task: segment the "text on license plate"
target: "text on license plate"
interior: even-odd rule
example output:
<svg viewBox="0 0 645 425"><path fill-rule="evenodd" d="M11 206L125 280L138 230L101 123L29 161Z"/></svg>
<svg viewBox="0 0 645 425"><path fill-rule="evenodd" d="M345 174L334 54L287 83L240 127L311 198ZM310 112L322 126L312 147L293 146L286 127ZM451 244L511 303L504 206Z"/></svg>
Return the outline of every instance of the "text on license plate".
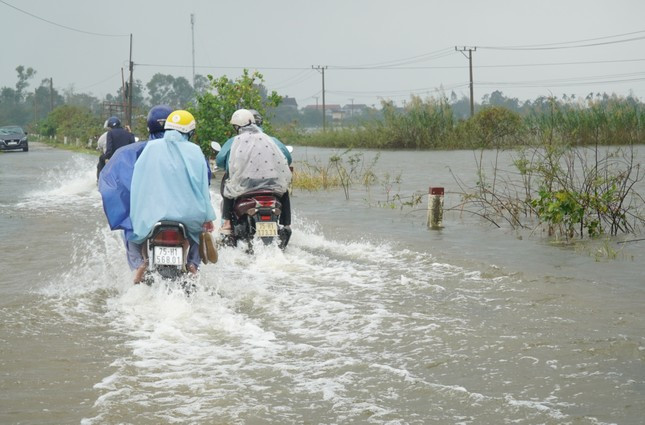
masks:
<svg viewBox="0 0 645 425"><path fill-rule="evenodd" d="M261 237L274 237L278 235L277 228L277 223L273 221L268 222L256 222L256 234Z"/></svg>
<svg viewBox="0 0 645 425"><path fill-rule="evenodd" d="M154 260L155 264L164 265L182 265L183 259L182 247L170 247L154 246Z"/></svg>

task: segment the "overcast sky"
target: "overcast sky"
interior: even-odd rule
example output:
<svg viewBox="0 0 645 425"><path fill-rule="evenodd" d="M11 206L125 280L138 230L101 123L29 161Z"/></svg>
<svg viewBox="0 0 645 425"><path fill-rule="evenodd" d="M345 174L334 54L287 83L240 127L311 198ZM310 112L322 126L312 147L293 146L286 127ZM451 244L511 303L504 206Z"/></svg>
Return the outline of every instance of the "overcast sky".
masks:
<svg viewBox="0 0 645 425"><path fill-rule="evenodd" d="M459 97L469 95L468 59L454 48L472 48L475 100L495 90L523 100L545 95L574 94L581 98L592 92L606 92L645 98L645 1L641 0L252 0L241 1L207 0L0 0L0 20L4 34L0 65L0 87L15 87L18 64L38 71L29 88L33 90L44 78L51 78L59 91L70 89L102 98L107 93L115 93L127 68L132 33L134 76L145 84L156 72L185 77L192 82L193 47L190 15L194 14L194 58L196 74L237 77L244 67L264 73L267 89L296 98L300 107L322 101L322 74L311 66L325 66L326 104L379 104L380 99L391 99L400 104L412 95L431 96L442 90L448 95L454 90Z"/></svg>

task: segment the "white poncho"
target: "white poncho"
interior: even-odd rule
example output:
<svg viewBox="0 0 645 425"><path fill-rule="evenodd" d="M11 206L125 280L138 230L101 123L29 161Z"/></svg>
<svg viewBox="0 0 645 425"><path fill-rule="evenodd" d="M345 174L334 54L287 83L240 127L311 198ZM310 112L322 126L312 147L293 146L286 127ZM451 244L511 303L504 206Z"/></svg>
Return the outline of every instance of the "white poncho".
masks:
<svg viewBox="0 0 645 425"><path fill-rule="evenodd" d="M287 160L282 152L271 137L262 132L257 126L252 125L242 129L241 133L235 137L231 148L228 165L229 176L224 189L224 195L229 198L236 198L248 192L263 190L271 191L280 195L287 191L292 175Z"/></svg>

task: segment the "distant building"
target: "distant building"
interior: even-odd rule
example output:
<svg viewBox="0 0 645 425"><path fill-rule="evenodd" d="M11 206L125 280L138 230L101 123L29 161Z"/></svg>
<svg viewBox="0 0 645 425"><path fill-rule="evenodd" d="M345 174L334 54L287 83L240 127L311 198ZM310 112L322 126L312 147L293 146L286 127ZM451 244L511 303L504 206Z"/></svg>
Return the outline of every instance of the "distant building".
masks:
<svg viewBox="0 0 645 425"><path fill-rule="evenodd" d="M280 105L282 107L286 108L290 108L296 110L298 109L298 105L296 99L288 96L284 96Z"/></svg>
<svg viewBox="0 0 645 425"><path fill-rule="evenodd" d="M325 104L325 115L331 117L335 120L334 115L338 118L338 115L343 113L341 106L338 104ZM303 108L303 110L322 110L323 108L322 103L317 105L308 105Z"/></svg>
<svg viewBox="0 0 645 425"><path fill-rule="evenodd" d="M368 110L369 108L367 105L363 104L348 104L343 107L343 110L346 117L361 116L365 114Z"/></svg>

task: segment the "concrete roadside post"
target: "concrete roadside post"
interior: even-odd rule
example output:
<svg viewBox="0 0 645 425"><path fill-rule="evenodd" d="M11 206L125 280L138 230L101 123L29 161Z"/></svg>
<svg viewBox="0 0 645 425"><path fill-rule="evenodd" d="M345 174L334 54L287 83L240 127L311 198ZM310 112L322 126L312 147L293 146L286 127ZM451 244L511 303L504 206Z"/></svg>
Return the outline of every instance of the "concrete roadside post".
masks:
<svg viewBox="0 0 645 425"><path fill-rule="evenodd" d="M444 187L429 187L428 207L427 226L430 229L439 229L443 228L443 217L444 195Z"/></svg>

